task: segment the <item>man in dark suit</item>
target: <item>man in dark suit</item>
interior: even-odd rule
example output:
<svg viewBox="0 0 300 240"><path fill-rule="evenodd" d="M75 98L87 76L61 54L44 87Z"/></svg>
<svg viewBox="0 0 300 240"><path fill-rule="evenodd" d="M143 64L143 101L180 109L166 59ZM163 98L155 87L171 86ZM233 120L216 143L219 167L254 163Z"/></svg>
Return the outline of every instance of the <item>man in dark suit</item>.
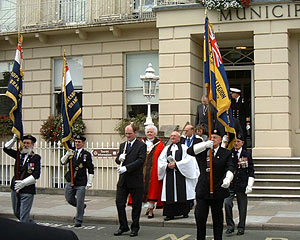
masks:
<svg viewBox="0 0 300 240"><path fill-rule="evenodd" d="M204 134L207 135L208 135L208 100L207 96L203 95L201 99L201 103L197 106L197 111L195 121L195 126L202 125L204 128Z"/></svg>
<svg viewBox="0 0 300 240"><path fill-rule="evenodd" d="M230 196L224 200L225 208L225 212L227 227L226 234L230 234L234 232L234 224L232 211L233 205L233 199L236 194L239 213L239 217L238 230L237 235L243 235L244 233L247 211L247 205L248 201L247 194L252 192L252 188L254 183L254 167L251 153L247 151L242 148L244 141L243 135L237 135L237 140L234 148L232 151L234 158L235 172L233 181L229 188L230 192Z"/></svg>
<svg viewBox="0 0 300 240"><path fill-rule="evenodd" d="M17 140L17 134L12 139L5 144L4 148L4 152L15 159L16 159L14 166L14 176L11 182L11 195L12 203L14 214L21 222L34 222L30 217L30 211L32 207L34 196L36 193L36 189L35 185L36 181L40 176L40 170L41 166L40 163L41 157L33 152L34 143L36 142L36 138L31 135L27 135L23 137L23 142L24 146L19 157L19 167L17 163L18 151L11 149L14 144Z"/></svg>
<svg viewBox="0 0 300 240"><path fill-rule="evenodd" d="M188 154L195 156L199 155L200 159L200 176L196 188L196 198L197 204L195 210L195 216L197 227L197 240L206 240L206 225L209 209L210 206L211 208L213 224L214 240L222 240L223 224L223 201L229 194L228 188L233 177L233 173L234 169L231 152L225 148L219 147L222 140L219 130L213 129L211 136L211 141L203 142L196 144L188 149ZM210 194L210 161L207 148L213 148L213 190L213 195Z"/></svg>
<svg viewBox="0 0 300 240"><path fill-rule="evenodd" d="M73 231L67 230L46 226L39 225L37 224L23 223L8 219L0 218L0 233L1 239L8 240L20 240L18 239L27 240L54 240L52 239L61 240L59 239L68 240L78 240L78 238Z"/></svg>
<svg viewBox="0 0 300 240"><path fill-rule="evenodd" d="M61 158L61 164L64 165L69 163L69 171L65 175L66 182L65 187L65 198L70 205L76 207L76 215L74 219L75 221L75 227L81 227L83 221L84 209L86 208L86 204L84 202L86 189L88 189L92 186L94 174L94 166L92 161L92 157L91 153L84 149L84 146L86 138L83 136L74 136L75 147L76 151L70 150ZM73 180L74 186L72 186L71 169L73 172ZM72 169L71 168L70 161L72 161ZM86 174L88 170L88 175ZM72 158L69 157L72 156Z"/></svg>
<svg viewBox="0 0 300 240"><path fill-rule="evenodd" d="M143 179L143 165L146 158L146 145L136 139L136 130L133 125L129 125L125 127L125 134L127 141L122 143L115 161L121 167L118 167L117 172L120 174L118 184L117 182L116 204L118 212L118 216L120 225L119 229L113 234L116 236L122 235L125 232L129 231L128 223L125 209L127 200L129 193L131 194L132 200L132 218L131 231L130 236L133 237L137 236L140 227L139 224L139 220L141 212L142 205L143 187L144 186Z"/></svg>

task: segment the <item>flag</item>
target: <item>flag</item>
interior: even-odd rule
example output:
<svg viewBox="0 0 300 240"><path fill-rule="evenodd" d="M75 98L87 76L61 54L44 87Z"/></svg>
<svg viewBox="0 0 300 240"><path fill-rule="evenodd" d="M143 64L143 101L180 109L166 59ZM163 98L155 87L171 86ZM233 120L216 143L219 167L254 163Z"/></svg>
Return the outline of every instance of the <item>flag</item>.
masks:
<svg viewBox="0 0 300 240"><path fill-rule="evenodd" d="M80 116L81 112L81 108L79 104L78 99L74 90L71 77L70 71L67 62L65 55L63 58L63 74L62 97L61 105L62 123L62 143L64 147L68 150L69 150L71 146L70 141L72 134L71 128L76 119Z"/></svg>
<svg viewBox="0 0 300 240"><path fill-rule="evenodd" d="M215 107L217 114L217 120L224 126L225 130L229 136L229 139L227 148L232 150L236 137L236 132L235 134L234 124L231 107L231 98L229 90L229 85L223 63L221 55L213 30L212 26L209 22L207 16L205 22L204 47L204 72L205 84L208 89L208 98L211 104Z"/></svg>
<svg viewBox="0 0 300 240"><path fill-rule="evenodd" d="M22 67L23 58L22 41L22 36L19 37L19 38L15 56L14 62L9 81L8 86L6 93L6 97L7 96L13 101L12 108L9 114L10 118L13 122L12 133L16 134L20 143L20 146L22 149L23 145L23 135L22 112L22 93L23 79L24 75Z"/></svg>

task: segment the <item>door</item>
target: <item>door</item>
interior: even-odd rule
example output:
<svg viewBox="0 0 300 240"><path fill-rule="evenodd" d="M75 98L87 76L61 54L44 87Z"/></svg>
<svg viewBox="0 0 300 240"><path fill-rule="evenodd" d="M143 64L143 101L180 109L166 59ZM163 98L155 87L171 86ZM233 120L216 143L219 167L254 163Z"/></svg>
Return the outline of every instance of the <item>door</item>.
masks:
<svg viewBox="0 0 300 240"><path fill-rule="evenodd" d="M230 88L237 88L241 90L241 97L244 102L244 106L246 109L246 131L245 129L246 136L244 136L246 140L247 148L254 148L254 93L253 88L254 90L253 77L253 66L227 66L225 68Z"/></svg>

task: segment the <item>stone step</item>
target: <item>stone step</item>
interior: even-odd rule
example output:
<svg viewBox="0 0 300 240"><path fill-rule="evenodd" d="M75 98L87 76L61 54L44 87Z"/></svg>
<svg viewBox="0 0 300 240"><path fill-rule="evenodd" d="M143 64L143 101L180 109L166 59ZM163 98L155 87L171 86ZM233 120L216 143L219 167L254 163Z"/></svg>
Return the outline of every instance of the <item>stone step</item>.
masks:
<svg viewBox="0 0 300 240"><path fill-rule="evenodd" d="M299 157L285 158L279 158L269 157L265 157L263 158L253 158L253 161L255 165L258 164L300 164L300 159Z"/></svg>
<svg viewBox="0 0 300 240"><path fill-rule="evenodd" d="M279 186L281 187L269 186L253 186L253 194L262 194L279 195L300 195L300 187L285 187Z"/></svg>
<svg viewBox="0 0 300 240"><path fill-rule="evenodd" d="M294 171L300 172L300 164L255 164L255 170L258 171L266 171L289 172L296 172Z"/></svg>
<svg viewBox="0 0 300 240"><path fill-rule="evenodd" d="M300 179L257 179L256 177L255 181L254 186L266 186L283 187L296 187L300 186Z"/></svg>
<svg viewBox="0 0 300 240"><path fill-rule="evenodd" d="M281 194L283 195L277 194L279 195L267 194L260 194L250 193L252 194L248 194L249 201L250 200L260 201L267 200L274 200L279 201L277 200L288 201L299 201L300 195L300 193L298 196L297 194L295 195Z"/></svg>
<svg viewBox="0 0 300 240"><path fill-rule="evenodd" d="M292 172L274 171L255 171L255 175L257 179L300 179L300 172Z"/></svg>

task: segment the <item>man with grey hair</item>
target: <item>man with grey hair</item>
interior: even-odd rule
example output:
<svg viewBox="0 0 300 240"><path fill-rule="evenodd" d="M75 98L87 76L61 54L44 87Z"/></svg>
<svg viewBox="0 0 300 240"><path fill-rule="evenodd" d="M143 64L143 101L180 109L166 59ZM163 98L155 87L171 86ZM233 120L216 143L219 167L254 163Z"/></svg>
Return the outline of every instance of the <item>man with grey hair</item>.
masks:
<svg viewBox="0 0 300 240"><path fill-rule="evenodd" d="M187 154L187 146L180 143L180 135L177 131L173 131L171 135L171 144L165 147L159 157L158 162L158 179L163 180L163 184L162 195L161 200L165 202L164 204L163 215L166 216L164 220L166 221L174 219L175 216L183 216L185 219L188 215L190 208L188 200L195 199L195 188L200 172L195 158Z"/></svg>
<svg viewBox="0 0 300 240"><path fill-rule="evenodd" d="M195 126L197 126L201 124L204 128L204 134L207 135L208 135L208 107L209 103L208 98L206 95L203 95L201 99L201 103L197 106L197 111L195 121Z"/></svg>

